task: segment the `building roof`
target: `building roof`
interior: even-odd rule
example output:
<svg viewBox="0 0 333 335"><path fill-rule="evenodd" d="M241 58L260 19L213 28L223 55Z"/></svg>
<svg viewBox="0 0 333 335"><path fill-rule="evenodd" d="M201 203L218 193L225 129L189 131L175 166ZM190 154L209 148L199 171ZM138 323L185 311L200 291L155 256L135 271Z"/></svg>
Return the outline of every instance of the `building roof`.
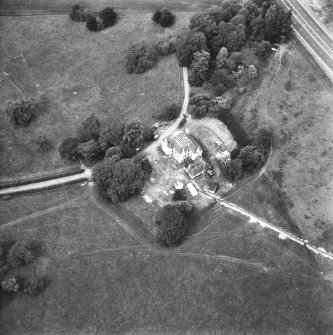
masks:
<svg viewBox="0 0 333 335"><path fill-rule="evenodd" d="M181 132L176 133L168 138L168 144L172 147L173 147L179 152L181 152L183 148L185 151L194 152L199 148L199 145L192 139L183 132L179 131Z"/></svg>
<svg viewBox="0 0 333 335"><path fill-rule="evenodd" d="M206 163L203 159L198 157L195 161L191 163L186 167L186 171L189 175L191 178L195 178L197 176L201 174L205 171Z"/></svg>

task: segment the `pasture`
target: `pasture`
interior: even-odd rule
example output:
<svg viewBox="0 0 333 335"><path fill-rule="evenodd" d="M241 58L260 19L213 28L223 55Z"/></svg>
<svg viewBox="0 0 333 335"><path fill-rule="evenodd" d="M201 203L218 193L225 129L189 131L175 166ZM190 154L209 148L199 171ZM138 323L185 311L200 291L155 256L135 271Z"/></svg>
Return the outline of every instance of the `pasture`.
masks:
<svg viewBox="0 0 333 335"><path fill-rule="evenodd" d="M29 266L17 269L18 273L36 268L37 273L47 278L47 290L35 299L19 293L10 299L2 295L0 314L1 334L36 333L69 334L147 334L166 333L217 334L223 329L225 334L244 333L252 334L287 333L292 326L295 334L328 334L332 320L331 308L333 301L332 292L306 251L293 243L282 241L269 233L218 206L212 207L203 214L180 247L171 249L162 249L140 231L132 221L123 221L115 210L106 207L95 199L88 186L67 186L60 195L49 191L29 195L30 209L23 214L14 209L27 200L28 196L19 197L0 203L2 214L4 208L9 215L3 216L0 243L25 237L39 246L35 261ZM53 211L46 211L51 206Z"/></svg>

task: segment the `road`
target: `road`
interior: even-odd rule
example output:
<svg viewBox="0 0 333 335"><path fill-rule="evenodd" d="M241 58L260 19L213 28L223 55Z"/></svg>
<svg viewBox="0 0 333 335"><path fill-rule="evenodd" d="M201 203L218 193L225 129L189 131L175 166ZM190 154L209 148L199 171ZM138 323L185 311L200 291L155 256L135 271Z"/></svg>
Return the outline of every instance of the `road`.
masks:
<svg viewBox="0 0 333 335"><path fill-rule="evenodd" d="M183 76L184 94L184 99L182 108L180 114L177 119L173 122L171 126L164 131L162 135L155 141L151 144L143 151L145 154L152 155L156 154L156 151L159 145L161 144L162 140L171 135L177 128L184 116L187 110L189 101L189 95L190 89L188 81L188 71L186 67L182 67L183 72Z"/></svg>
<svg viewBox="0 0 333 335"><path fill-rule="evenodd" d="M333 76L333 41L329 33L323 28L321 24L316 21L308 11L299 1L295 0L280 0L278 1L287 8L292 9L293 15L293 24L297 37L301 40L302 44L305 44L309 50L311 52L320 59L323 64L331 71Z"/></svg>
<svg viewBox="0 0 333 335"><path fill-rule="evenodd" d="M58 178L53 179L41 182L33 183L14 187L6 188L0 190L0 195L9 195L25 193L31 191L35 191L50 188L75 182L84 181L91 178L92 170L86 167L84 171L85 172L69 176Z"/></svg>

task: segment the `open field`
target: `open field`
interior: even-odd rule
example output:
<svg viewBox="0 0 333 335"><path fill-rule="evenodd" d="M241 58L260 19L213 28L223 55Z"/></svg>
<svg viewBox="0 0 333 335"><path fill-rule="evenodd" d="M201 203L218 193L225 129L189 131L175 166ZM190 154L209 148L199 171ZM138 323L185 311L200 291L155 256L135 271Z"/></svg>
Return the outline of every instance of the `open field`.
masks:
<svg viewBox="0 0 333 335"><path fill-rule="evenodd" d="M163 33L164 29L160 28L152 23L150 14L128 14L120 19L116 26L98 33L89 32L83 23L72 22L67 16L59 17L1 17L0 47L1 51L0 69L10 75L1 74L0 95L2 103L0 107L0 130L1 134L0 145L0 176L5 176L49 170L60 167L64 164L58 155L57 148L62 138L73 134L78 125L84 118L93 113L101 119L110 118L120 123L137 116L146 126L155 121L151 117L170 101L182 101L182 76L175 57L171 56L161 59L155 68L142 75L128 75L124 68L126 51L131 42L143 39L153 39L155 34ZM5 111L5 101L32 96L36 97L40 94L45 94L49 101L47 108L26 128L13 128ZM39 134L43 134L51 140L53 147L49 153L43 154L38 153L34 140ZM177 24L173 29L179 29L184 23L184 17L180 16Z"/></svg>
<svg viewBox="0 0 333 335"><path fill-rule="evenodd" d="M10 300L7 296L2 296L0 314L1 334L16 334L22 332L26 334L46 333L57 334L153 334L160 333L185 334L219 334L222 328L225 334L287 334L293 328L292 334L329 334L332 326L332 315L333 293L321 276L314 263L305 250L294 244L279 240L269 233L256 227L222 208L215 206L191 229L191 234L179 248L164 250L151 243L147 245L124 230L116 214L100 210L86 185L83 190L76 187L56 196L54 191L31 195L31 211L39 210L73 200L72 204L37 217L27 218L23 222L6 228L1 231L0 243L24 237L39 245L36 259L30 266L18 269L18 273L26 273L36 266L37 273L48 278L48 286L45 292L34 299L20 293ZM24 200L18 197L14 200L0 202L1 210L5 207L10 208L9 213L18 212L12 207ZM3 223L20 218L18 214L2 218ZM75 200L80 189L82 198ZM208 220L212 224L207 227ZM218 219L213 222L213 216Z"/></svg>

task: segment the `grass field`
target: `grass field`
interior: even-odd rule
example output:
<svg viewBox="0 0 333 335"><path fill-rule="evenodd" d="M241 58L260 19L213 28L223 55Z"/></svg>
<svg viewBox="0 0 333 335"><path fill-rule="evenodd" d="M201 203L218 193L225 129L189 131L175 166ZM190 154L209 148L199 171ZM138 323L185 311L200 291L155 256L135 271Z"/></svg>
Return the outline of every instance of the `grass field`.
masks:
<svg viewBox="0 0 333 335"><path fill-rule="evenodd" d="M0 69L10 75L1 74L0 95L2 103L0 107L1 156L0 161L0 175L4 176L50 170L64 165L56 150L63 137L72 135L79 124L84 118L93 113L101 119L111 119L124 122L137 116L146 126L155 121L151 117L170 101L181 102L183 98L182 75L174 55L161 59L155 68L142 75L128 75L125 70L125 60L126 50L131 42L146 39L150 40L157 34L163 33L164 29L152 23L150 14L125 14L115 26L98 33L89 32L83 23L72 22L67 16L47 17L1 17L0 48L1 52ZM13 128L5 111L5 101L32 96L36 97L41 93L46 95L49 101L47 108L26 128L21 129ZM38 134L44 134L51 140L53 147L49 154L38 154L34 141ZM186 15L179 17L178 24L172 29L177 29L183 26Z"/></svg>
<svg viewBox="0 0 333 335"><path fill-rule="evenodd" d="M30 195L30 210L21 215L15 207L27 199L20 197L0 203L1 209L7 208L10 218L1 218L4 224L29 214L72 201L67 205L35 217L29 217L1 230L0 243L21 238L29 239L39 246L36 260L27 267L18 269L17 273L30 273L34 266L38 274L46 276L48 284L46 291L35 299L19 293L10 299L2 294L0 312L1 334L37 334L41 333L60 334L220 334L222 329L224 334L328 334L332 326L332 313L333 293L320 275L315 264L303 249L294 244L279 240L268 232L261 230L237 216L230 215L225 209L215 206L205 213L181 246L170 250L161 249L154 244L142 242L143 235L133 236L124 230L119 217L115 213L99 209L89 189L70 186L58 195L53 191Z"/></svg>

